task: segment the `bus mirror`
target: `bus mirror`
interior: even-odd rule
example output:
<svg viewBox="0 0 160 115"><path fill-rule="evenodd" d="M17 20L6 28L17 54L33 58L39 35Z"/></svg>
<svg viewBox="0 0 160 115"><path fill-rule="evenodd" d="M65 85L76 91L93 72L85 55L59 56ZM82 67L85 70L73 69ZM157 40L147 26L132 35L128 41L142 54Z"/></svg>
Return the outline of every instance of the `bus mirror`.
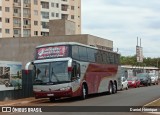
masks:
<svg viewBox="0 0 160 115"><path fill-rule="evenodd" d="M34 65L34 62L28 62L25 66L25 74L29 74L29 67L30 65Z"/></svg>

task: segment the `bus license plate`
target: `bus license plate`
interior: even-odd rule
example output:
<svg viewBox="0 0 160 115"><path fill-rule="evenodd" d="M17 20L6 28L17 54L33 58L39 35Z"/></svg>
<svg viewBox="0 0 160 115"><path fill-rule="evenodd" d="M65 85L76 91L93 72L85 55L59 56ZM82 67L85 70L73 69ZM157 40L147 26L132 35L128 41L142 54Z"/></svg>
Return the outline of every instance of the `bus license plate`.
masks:
<svg viewBox="0 0 160 115"><path fill-rule="evenodd" d="M47 96L54 96L54 94L47 94Z"/></svg>

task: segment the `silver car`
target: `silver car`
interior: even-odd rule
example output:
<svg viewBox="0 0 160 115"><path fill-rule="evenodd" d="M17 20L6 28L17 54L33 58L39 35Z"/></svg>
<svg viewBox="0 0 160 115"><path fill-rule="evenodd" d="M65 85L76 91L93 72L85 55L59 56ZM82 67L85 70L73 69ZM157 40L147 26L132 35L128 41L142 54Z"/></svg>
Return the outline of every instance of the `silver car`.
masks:
<svg viewBox="0 0 160 115"><path fill-rule="evenodd" d="M151 83L155 85L157 84L158 86L158 75L157 75L154 73L149 73L149 75L151 78Z"/></svg>

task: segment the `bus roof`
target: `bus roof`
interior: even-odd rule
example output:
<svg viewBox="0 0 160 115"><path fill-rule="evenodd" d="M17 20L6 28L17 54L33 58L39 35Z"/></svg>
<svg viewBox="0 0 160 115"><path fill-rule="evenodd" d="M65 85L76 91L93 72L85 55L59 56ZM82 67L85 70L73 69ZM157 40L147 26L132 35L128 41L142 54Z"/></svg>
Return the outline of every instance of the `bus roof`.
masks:
<svg viewBox="0 0 160 115"><path fill-rule="evenodd" d="M100 49L95 46L92 46L79 43L75 42L56 42L58 43L53 43L45 44L35 47L38 48L47 47L51 46L64 45L78 45L90 48L97 49L104 51L112 52L113 53L117 53L118 55L118 52L116 52L108 50Z"/></svg>
<svg viewBox="0 0 160 115"><path fill-rule="evenodd" d="M38 46L36 48L46 47L51 46L64 45L79 45L87 47L96 48L97 49L99 48L95 47L83 44L75 42L58 42L56 43L51 43Z"/></svg>

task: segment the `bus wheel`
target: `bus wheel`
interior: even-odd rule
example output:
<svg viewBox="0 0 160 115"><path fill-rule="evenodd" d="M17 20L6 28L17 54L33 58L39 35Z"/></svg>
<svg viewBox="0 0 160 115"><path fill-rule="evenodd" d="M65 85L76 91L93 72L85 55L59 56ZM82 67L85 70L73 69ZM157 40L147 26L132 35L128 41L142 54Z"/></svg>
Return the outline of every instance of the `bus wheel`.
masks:
<svg viewBox="0 0 160 115"><path fill-rule="evenodd" d="M114 82L112 86L113 90L112 88L112 94L115 94L116 92L116 86Z"/></svg>
<svg viewBox="0 0 160 115"><path fill-rule="evenodd" d="M87 87L84 85L83 84L82 90L82 94L81 99L83 100L87 98Z"/></svg>
<svg viewBox="0 0 160 115"><path fill-rule="evenodd" d="M54 102L55 100L55 98L53 97L48 98L50 99L50 102Z"/></svg>
<svg viewBox="0 0 160 115"><path fill-rule="evenodd" d="M113 90L113 86L111 82L110 82L108 87L109 91L109 94L112 94Z"/></svg>

